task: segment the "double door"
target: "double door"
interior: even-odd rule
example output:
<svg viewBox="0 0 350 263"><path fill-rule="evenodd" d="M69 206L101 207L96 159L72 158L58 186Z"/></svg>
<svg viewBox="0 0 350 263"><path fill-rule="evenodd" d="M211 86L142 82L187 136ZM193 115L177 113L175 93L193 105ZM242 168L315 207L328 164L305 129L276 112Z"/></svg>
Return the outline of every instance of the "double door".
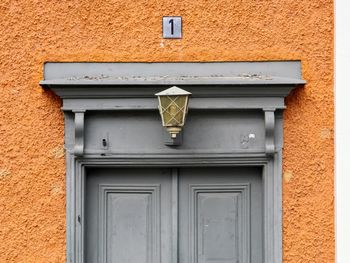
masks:
<svg viewBox="0 0 350 263"><path fill-rule="evenodd" d="M262 172L260 167L214 167L196 168L94 168L87 171L85 195L85 217L84 262L89 263L261 263L263 256L263 213Z"/></svg>

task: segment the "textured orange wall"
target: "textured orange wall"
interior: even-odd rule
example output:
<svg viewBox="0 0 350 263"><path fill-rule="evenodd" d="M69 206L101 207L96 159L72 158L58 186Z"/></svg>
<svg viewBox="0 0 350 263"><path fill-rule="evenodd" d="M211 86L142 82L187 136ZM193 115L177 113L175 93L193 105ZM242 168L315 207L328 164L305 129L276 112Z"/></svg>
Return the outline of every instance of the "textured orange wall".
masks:
<svg viewBox="0 0 350 263"><path fill-rule="evenodd" d="M60 110L61 101L49 92L43 91L38 84L42 76L43 61L206 61L275 60L302 59L303 76L308 82L304 89L299 89L288 97L285 124L285 144L283 174L283 208L284 262L310 262L325 263L334 262L333 135L333 0L205 0L177 1L159 0L1 0L0 5L0 137L0 262L65 262L65 167L63 149L63 116ZM161 19L162 15L182 15L184 23L182 40L162 40L161 35Z"/></svg>

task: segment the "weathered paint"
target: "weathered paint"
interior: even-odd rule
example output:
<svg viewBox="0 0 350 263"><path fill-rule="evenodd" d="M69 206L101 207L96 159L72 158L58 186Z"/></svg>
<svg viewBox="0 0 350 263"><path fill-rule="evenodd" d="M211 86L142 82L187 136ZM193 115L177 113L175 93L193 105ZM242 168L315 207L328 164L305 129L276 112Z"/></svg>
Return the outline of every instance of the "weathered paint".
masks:
<svg viewBox="0 0 350 263"><path fill-rule="evenodd" d="M284 168L285 178L283 186L284 262L334 262L333 153L333 0L207 1L202 0L184 1L152 0L127 1L115 0L70 0L57 1L19 0L15 1L3 0L0 4L0 47L0 115L1 154L0 163L0 262L65 262L65 165L61 150L63 146L63 115L60 109L61 101L50 92L43 91L38 84L42 77L43 62L49 61L239 61L301 59L303 66L303 78L309 83L303 88L292 93L287 100L285 127ZM183 40L162 40L161 21L163 15L181 15L183 19Z"/></svg>

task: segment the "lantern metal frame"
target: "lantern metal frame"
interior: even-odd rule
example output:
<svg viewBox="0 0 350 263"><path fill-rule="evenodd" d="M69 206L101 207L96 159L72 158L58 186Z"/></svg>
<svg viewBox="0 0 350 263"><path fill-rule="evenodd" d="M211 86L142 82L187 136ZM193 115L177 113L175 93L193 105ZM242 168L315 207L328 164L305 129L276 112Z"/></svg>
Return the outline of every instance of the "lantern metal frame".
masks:
<svg viewBox="0 0 350 263"><path fill-rule="evenodd" d="M172 139L176 139L185 124L186 117L188 112L188 107L189 97L191 93L176 86L174 86L161 92L155 94L158 98L159 106L158 106L162 121L162 124L167 130L169 132Z"/></svg>

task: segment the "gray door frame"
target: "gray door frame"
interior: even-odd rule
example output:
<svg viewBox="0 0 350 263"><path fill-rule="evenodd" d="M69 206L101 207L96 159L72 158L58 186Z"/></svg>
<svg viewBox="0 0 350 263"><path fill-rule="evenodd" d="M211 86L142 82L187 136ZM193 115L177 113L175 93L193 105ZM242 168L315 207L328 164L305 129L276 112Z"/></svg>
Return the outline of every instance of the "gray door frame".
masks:
<svg viewBox="0 0 350 263"><path fill-rule="evenodd" d="M243 167L253 166L262 167L262 174L264 201L263 231L264 235L264 262L282 262L282 195L281 190L282 186L281 167L281 151L270 157L256 155L252 155L244 157L240 156L205 156L195 159L191 156L178 157L174 156L166 158L157 157L144 159L140 156L139 158L110 158L106 159L94 158L85 158L75 157L72 153L67 153L67 250L68 262L84 263L84 206L84 202L86 175L86 169L90 167L111 167L115 168L126 167L165 167L169 168L178 167L205 167L209 166L222 167L238 166Z"/></svg>
<svg viewBox="0 0 350 263"><path fill-rule="evenodd" d="M67 228L67 263L84 263L84 196L86 169L90 167L166 167L170 168L185 167L226 166L262 166L264 205L263 209L264 253L264 263L282 263L282 162L284 98L296 87L306 83L301 77L301 61L275 61L269 62L176 63L45 63L44 68L44 79L40 84L45 88L52 89L63 101L63 109L65 116L66 178ZM89 140L85 131L85 116L87 112L126 112L144 111L157 113L157 106L154 94L161 89L165 89L171 85L178 85L192 92L189 109L204 114L209 111L214 112L255 110L262 120L257 123L260 134L259 141L250 148L235 146L228 151L213 149L202 151L195 142L186 142L193 147L192 152L181 148L175 151L169 148L149 147L146 152L128 153L126 147L109 149L85 147ZM232 129L236 139L243 135ZM246 133L241 138L241 146L246 142Z"/></svg>

